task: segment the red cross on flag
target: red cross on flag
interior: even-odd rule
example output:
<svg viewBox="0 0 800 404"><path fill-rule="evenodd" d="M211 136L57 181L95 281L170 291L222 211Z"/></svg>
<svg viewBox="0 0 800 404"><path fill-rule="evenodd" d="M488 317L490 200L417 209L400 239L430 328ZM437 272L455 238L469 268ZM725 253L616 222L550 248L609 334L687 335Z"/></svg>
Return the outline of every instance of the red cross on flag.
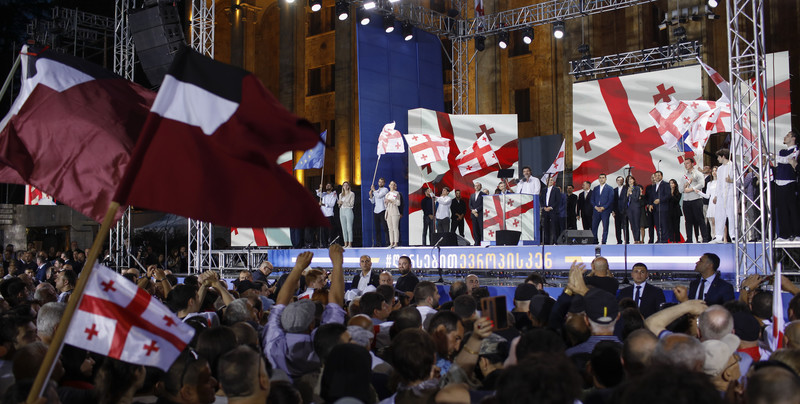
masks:
<svg viewBox="0 0 800 404"><path fill-rule="evenodd" d="M395 122L385 124L380 134L377 149L377 155L382 155L388 153L405 153L405 149L401 133L395 129Z"/></svg>
<svg viewBox="0 0 800 404"><path fill-rule="evenodd" d="M729 82L722 77L722 75L708 65L703 62L698 56L697 59L706 72L710 77L714 83L722 93L722 97L717 101L728 103L730 102L731 94L731 88Z"/></svg>
<svg viewBox="0 0 800 404"><path fill-rule="evenodd" d="M456 159L456 163L462 176L494 165L498 163L494 148L491 144L487 135L483 134L474 142L472 146L462 150Z"/></svg>
<svg viewBox="0 0 800 404"><path fill-rule="evenodd" d="M181 321L164 305L135 284L106 267L96 264L88 281L80 302L72 319L65 338L65 343L96 353L131 363L147 366L154 366L166 371L195 334L193 328Z"/></svg>
<svg viewBox="0 0 800 404"><path fill-rule="evenodd" d="M404 136L411 152L417 165L421 166L438 161L447 160L450 149L450 140L446 138L438 136L426 134L408 134Z"/></svg>
<svg viewBox="0 0 800 404"><path fill-rule="evenodd" d="M545 184L547 184L548 177L556 176L558 172L564 172L565 150L565 141L562 141L562 144L558 153L556 157L550 167L545 172L541 178L541 181Z"/></svg>

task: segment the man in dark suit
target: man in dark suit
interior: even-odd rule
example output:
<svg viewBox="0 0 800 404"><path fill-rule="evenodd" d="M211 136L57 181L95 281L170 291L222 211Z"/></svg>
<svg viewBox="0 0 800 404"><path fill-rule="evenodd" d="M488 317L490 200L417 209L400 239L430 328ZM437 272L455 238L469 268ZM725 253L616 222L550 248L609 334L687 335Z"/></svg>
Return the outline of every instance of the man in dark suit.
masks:
<svg viewBox="0 0 800 404"><path fill-rule="evenodd" d="M578 196L576 208L577 208L577 214L581 221L584 230L590 230L591 228L593 214L594 210L590 202L592 193L591 188L591 182L585 181L582 185L582 191Z"/></svg>
<svg viewBox="0 0 800 404"><path fill-rule="evenodd" d="M649 243L653 244L655 241L654 229L655 219L653 219L653 214L654 208L652 202L655 199L654 194L655 190L656 176L654 173L651 177L651 183L645 187L645 192L644 199L646 212L646 228L648 229L649 237ZM644 242L644 239L641 240Z"/></svg>
<svg viewBox="0 0 800 404"><path fill-rule="evenodd" d="M598 231L599 225L602 221L604 231L602 239L602 244L606 244L609 230L608 228L610 215L613 208L614 196L614 192L612 188L606 184L606 174L600 174L598 178L599 184L592 192L591 203L593 209L592 230L594 238L598 239Z"/></svg>
<svg viewBox="0 0 800 404"><path fill-rule="evenodd" d="M666 243L669 238L668 231L668 223L670 218L669 205L667 201L670 196L670 185L665 181L663 181L663 173L660 171L655 171L656 182L654 186L652 203L653 207L653 218L658 236L657 239L657 243Z"/></svg>
<svg viewBox="0 0 800 404"><path fill-rule="evenodd" d="M541 213L541 223L543 239L543 244L554 244L557 237L559 216L559 209L562 199L562 195L560 189L555 186L556 177L551 177L546 190L540 192L539 196L540 200Z"/></svg>
<svg viewBox="0 0 800 404"><path fill-rule="evenodd" d="M646 265L642 263L635 263L631 271L631 276L633 281L632 285L620 290L617 299L629 298L633 299L642 315L646 318L659 310L661 304L665 302L665 296L663 290L647 282L648 276L648 271Z"/></svg>
<svg viewBox="0 0 800 404"><path fill-rule="evenodd" d="M480 244L482 240L483 226L483 201L482 197L486 194L482 190L482 185L478 182L474 182L474 188L475 192L470 196L469 205L470 211L470 215L472 222L472 234L476 246Z"/></svg>
<svg viewBox="0 0 800 404"><path fill-rule="evenodd" d="M451 231L456 232L463 237L464 235L464 217L466 213L466 205L464 201L461 197L460 190L455 190L455 197L452 202L450 207L451 211Z"/></svg>
<svg viewBox="0 0 800 404"><path fill-rule="evenodd" d="M422 245L426 245L426 238L429 245L433 245L433 236L434 230L433 226L434 220L433 201L432 196L433 194L430 188L425 188L425 197L422 199L421 206L423 214L423 222Z"/></svg>
<svg viewBox="0 0 800 404"><path fill-rule="evenodd" d="M357 273L355 274L351 283L350 289L358 289L363 293L367 286L371 285L377 288L380 284L380 271L373 271L371 264L371 257L367 255L362 255L360 258L361 273Z"/></svg>
<svg viewBox="0 0 800 404"><path fill-rule="evenodd" d="M700 257L695 266L695 272L700 273L700 278L691 282L687 293L686 288L680 286L676 288L675 293L680 302L691 299L696 299L705 300L708 305L723 304L735 298L733 286L729 283L721 279L720 273L717 271L720 264L720 259L716 254L710 253L706 253Z"/></svg>
<svg viewBox="0 0 800 404"><path fill-rule="evenodd" d="M627 189L624 183L624 179L621 175L616 178L617 187L614 190L614 199L612 216L614 216L615 224L615 233L618 244L622 244L629 239L629 232L625 225L625 214L626 210L625 199ZM623 230L624 232L624 236L625 240L623 240Z"/></svg>
<svg viewBox="0 0 800 404"><path fill-rule="evenodd" d="M577 206L578 196L574 194L574 187L571 185L567 185L566 190L566 213L567 221L566 228L572 230L577 229Z"/></svg>

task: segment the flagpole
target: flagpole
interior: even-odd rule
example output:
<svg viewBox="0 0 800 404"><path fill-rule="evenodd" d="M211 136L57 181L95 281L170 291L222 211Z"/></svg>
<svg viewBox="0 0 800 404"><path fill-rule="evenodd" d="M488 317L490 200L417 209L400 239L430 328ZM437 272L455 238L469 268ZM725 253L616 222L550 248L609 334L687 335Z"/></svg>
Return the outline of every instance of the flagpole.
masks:
<svg viewBox="0 0 800 404"><path fill-rule="evenodd" d="M120 206L118 202L112 201L92 245L76 285L69 299L64 313L37 374L36 378L27 398L27 404L34 404L42 394L46 382L50 377L54 363L62 348L64 339L72 318L82 298L83 292L102 248L111 226L115 221L116 214Z"/></svg>
<svg viewBox="0 0 800 404"><path fill-rule="evenodd" d="M380 159L382 155L383 154L379 154L377 159L372 181L370 189L371 188L374 186L376 174L377 174L377 170Z"/></svg>
<svg viewBox="0 0 800 404"><path fill-rule="evenodd" d="M436 207L435 197L436 199L435 189L430 184L427 180L426 182L424 173L420 165L416 164L423 180L423 184L427 186L431 190L433 194L432 203L432 208ZM428 230L432 233L436 233L436 218L435 209L434 209L433 216L434 214L433 228ZM423 213L423 228L424 226L424 222L425 218ZM423 237L422 244L424 245L425 241ZM424 191L423 193L423 199L424 197ZM410 201L410 196L409 199Z"/></svg>

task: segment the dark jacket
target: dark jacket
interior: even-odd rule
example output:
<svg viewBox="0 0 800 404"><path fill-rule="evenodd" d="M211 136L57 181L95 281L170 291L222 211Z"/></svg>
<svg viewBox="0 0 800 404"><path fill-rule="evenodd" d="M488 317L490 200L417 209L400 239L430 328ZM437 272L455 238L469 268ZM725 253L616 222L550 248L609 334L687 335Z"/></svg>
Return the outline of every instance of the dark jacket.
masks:
<svg viewBox="0 0 800 404"><path fill-rule="evenodd" d="M663 290L649 283L645 283L643 290L641 292L639 310L644 317L646 318L658 311L661 304L665 302L665 296ZM619 291L617 298L619 300L626 298L634 299L635 284L631 284L631 285Z"/></svg>
<svg viewBox="0 0 800 404"><path fill-rule="evenodd" d="M704 299L708 305L721 304L735 299L734 290L732 285L721 278L721 273L717 272L716 276L708 290ZM689 299L694 299L697 294L697 292L700 282L699 276L698 279L691 281L688 294Z"/></svg>

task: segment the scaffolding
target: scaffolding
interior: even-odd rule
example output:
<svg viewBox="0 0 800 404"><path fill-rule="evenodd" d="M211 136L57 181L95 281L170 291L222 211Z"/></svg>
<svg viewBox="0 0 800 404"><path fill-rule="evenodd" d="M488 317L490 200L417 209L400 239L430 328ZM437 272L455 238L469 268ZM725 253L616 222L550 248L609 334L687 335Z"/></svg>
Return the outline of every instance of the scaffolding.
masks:
<svg viewBox="0 0 800 404"><path fill-rule="evenodd" d="M737 212L734 229L736 252L735 258L737 286L745 276L754 273L765 275L771 274L773 269L773 253L770 180L770 167L767 157L770 153L769 132L766 103L766 57L764 31L764 0L727 0L728 43L731 95L732 143L731 147ZM753 194L747 195L747 181L755 185ZM749 243L750 239L759 241Z"/></svg>
<svg viewBox="0 0 800 404"><path fill-rule="evenodd" d="M188 223L188 243L187 247L188 259L188 273L200 273L205 269L212 268L212 260L213 224L189 218ZM193 49L209 57L214 58L214 36L215 0L192 0L191 31L191 45Z"/></svg>
<svg viewBox="0 0 800 404"><path fill-rule="evenodd" d="M600 75L617 74L626 74L636 71L652 69L661 69L685 62L696 63L696 57L700 57L700 50L702 46L698 40L693 42L681 42L676 44L598 57L586 57L570 61L570 74L576 79L584 78L593 79Z"/></svg>
<svg viewBox="0 0 800 404"><path fill-rule="evenodd" d="M107 44L107 37L116 31L115 22L112 18L67 8L53 7L50 20L36 19L27 24L27 36L40 45L49 47L57 52L69 54L91 60L97 57L105 55Z"/></svg>

